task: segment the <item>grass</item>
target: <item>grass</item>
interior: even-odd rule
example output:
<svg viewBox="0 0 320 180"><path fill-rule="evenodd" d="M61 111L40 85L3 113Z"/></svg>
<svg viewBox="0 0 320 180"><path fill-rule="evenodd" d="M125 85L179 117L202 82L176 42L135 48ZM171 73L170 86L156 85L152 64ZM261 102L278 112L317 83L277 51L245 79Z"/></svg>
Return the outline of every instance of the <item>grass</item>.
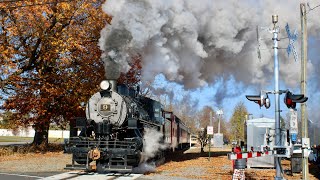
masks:
<svg viewBox="0 0 320 180"><path fill-rule="evenodd" d="M49 138L49 144L47 145L42 144L38 146L32 145L33 137L29 137L9 136L0 136L0 142L12 142L12 144L16 142L27 142L29 143L18 145L7 145L0 146L0 160L2 157L6 157L10 155L19 154L34 153L38 153L43 152L41 153L50 152L59 152L63 150L63 146L64 140L63 138Z"/></svg>
<svg viewBox="0 0 320 180"><path fill-rule="evenodd" d="M33 140L33 137L28 137L12 136L0 136L0 142L30 142L30 144ZM49 138L49 143L64 143L64 139L62 138Z"/></svg>
<svg viewBox="0 0 320 180"><path fill-rule="evenodd" d="M0 142L32 142L33 140L33 138L31 137L27 137L11 136L0 136Z"/></svg>
<svg viewBox="0 0 320 180"><path fill-rule="evenodd" d="M15 145L5 146L0 146L0 163L3 158L7 158L10 156L17 156L30 153L42 153L44 154L48 152L61 152L65 149L64 148L62 144L52 143L46 144L48 145L42 144L37 146L30 144Z"/></svg>

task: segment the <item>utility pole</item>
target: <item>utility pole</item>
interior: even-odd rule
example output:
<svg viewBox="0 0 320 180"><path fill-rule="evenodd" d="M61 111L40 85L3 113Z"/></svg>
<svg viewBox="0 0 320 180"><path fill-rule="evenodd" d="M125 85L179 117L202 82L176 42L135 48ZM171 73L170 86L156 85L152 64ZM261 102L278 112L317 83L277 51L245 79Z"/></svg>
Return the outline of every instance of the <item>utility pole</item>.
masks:
<svg viewBox="0 0 320 180"><path fill-rule="evenodd" d="M220 125L221 117L223 114L223 113L222 109L221 109L217 111L218 119L218 134L220 134Z"/></svg>
<svg viewBox="0 0 320 180"><path fill-rule="evenodd" d="M272 15L272 22L274 25L272 32L273 33L273 37L272 39L274 43L273 50L274 48L274 69L275 93L275 131L276 135L275 142L275 146L281 147L282 146L281 142L280 117L280 104L279 97L280 93L279 88L279 69L278 50L278 44L279 38L278 40L279 27L275 25L278 23L278 15ZM276 171L276 175L275 179L284 179L281 175L281 158L276 156L275 157Z"/></svg>
<svg viewBox="0 0 320 180"><path fill-rule="evenodd" d="M211 133L209 136L209 156L208 160L210 161L210 157L211 149L210 151L211 145ZM212 120L213 122L212 115L212 111L210 111L210 117L209 117L210 119L209 123L210 121L210 128L211 126L213 129L213 124Z"/></svg>
<svg viewBox="0 0 320 180"><path fill-rule="evenodd" d="M213 121L212 123L213 120L212 115L212 111L210 111L210 122L209 120L210 126L213 126Z"/></svg>
<svg viewBox="0 0 320 180"><path fill-rule="evenodd" d="M301 30L301 35L302 33L301 40L301 44L302 42L301 49L301 94L304 94L306 97L306 74L307 54L307 21L306 10L306 6L305 2L300 4ZM302 138L308 138L308 123L306 109L306 103L302 103L301 106L301 112L302 132ZM308 150L307 148L303 148L302 151L303 156L302 161L302 171L303 179L306 180L308 179L309 170L308 165L308 158L303 154L307 154L304 152Z"/></svg>
<svg viewBox="0 0 320 180"><path fill-rule="evenodd" d="M218 123L218 134L220 134L220 116L219 114Z"/></svg>

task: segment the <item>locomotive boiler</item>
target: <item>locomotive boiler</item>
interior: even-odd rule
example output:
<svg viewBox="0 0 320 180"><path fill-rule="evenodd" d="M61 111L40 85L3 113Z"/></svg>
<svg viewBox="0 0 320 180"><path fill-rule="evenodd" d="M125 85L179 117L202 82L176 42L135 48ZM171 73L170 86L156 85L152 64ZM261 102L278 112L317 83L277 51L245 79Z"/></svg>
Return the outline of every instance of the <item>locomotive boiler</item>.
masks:
<svg viewBox="0 0 320 180"><path fill-rule="evenodd" d="M138 95L139 89L131 89L124 85L117 86L115 80L105 80L100 83L100 91L91 96L86 105L86 117L82 118L76 118L76 128L81 129L80 134L75 137L71 137L66 145L66 151L72 154L72 164L65 167L68 169L81 169L103 171L131 171L133 167L138 166L143 155L143 147L144 143L143 138L145 128L151 128L163 133L164 118L162 116L162 105L157 101L144 97ZM158 153L157 158L161 157L164 153Z"/></svg>

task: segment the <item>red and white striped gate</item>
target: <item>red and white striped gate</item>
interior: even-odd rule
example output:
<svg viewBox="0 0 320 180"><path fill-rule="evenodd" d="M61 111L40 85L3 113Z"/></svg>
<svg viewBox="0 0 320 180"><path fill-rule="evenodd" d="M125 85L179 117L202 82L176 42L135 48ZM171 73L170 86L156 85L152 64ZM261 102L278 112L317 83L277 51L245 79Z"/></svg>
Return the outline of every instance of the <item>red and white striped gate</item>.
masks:
<svg viewBox="0 0 320 180"><path fill-rule="evenodd" d="M228 155L228 159L231 160L243 159L252 158L266 156L275 154L272 152L274 151L266 151L264 152L247 152L233 153L229 153Z"/></svg>
<svg viewBox="0 0 320 180"><path fill-rule="evenodd" d="M274 151L257 152L239 152L239 150L237 150L237 152L230 153L228 154L228 158L229 160L233 160L233 168L234 172L232 178L234 180L245 180L245 174L244 169L234 169L234 160L245 159L259 157L261 157L275 154L272 152Z"/></svg>

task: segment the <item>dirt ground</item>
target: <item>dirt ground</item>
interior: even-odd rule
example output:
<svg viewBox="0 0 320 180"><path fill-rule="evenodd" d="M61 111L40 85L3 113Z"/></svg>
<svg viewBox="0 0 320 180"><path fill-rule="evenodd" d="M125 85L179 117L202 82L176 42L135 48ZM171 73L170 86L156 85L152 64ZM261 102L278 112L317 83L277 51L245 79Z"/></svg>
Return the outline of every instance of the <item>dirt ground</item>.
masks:
<svg viewBox="0 0 320 180"><path fill-rule="evenodd" d="M150 172L138 179L143 180L157 179L162 180L179 180L202 179L224 179L228 180L232 179L232 162L227 159L227 153L229 153L231 149L211 148L210 159L209 158L209 152L201 153L199 148L193 148L186 151L181 151L170 154L166 157L166 162L163 164L157 167L150 174ZM0 153L0 172L7 172L5 173L16 172L26 173L30 172L34 173L49 172L64 172L65 165L71 162L71 154L65 154L61 152L49 152L44 154L40 153L14 153L8 154ZM274 179L275 173L275 169L245 169L245 175L246 179L268 180ZM310 164L309 169L310 173L309 176L311 180L316 179L320 179L320 170L318 166ZM282 167L286 173L290 171L290 161L286 160L282 160ZM301 179L302 174L296 174L290 175L284 174L285 178L291 180Z"/></svg>
<svg viewBox="0 0 320 180"><path fill-rule="evenodd" d="M195 149L190 149L184 152L179 152L171 155L167 158L166 163L158 167L155 172L144 176L147 178L152 179L159 179L164 176L168 178L163 179L171 179L168 177L176 177L172 179L218 179L227 180L232 179L233 172L232 169L232 161L228 160L227 155L231 150L230 148L211 148L210 159L209 158L209 153L200 153L200 148L193 148ZM262 179L267 180L273 180L276 172L275 169L255 169L245 169L245 175L246 179L254 179L258 180ZM314 165L309 164L309 179L320 179L320 168ZM295 173L292 175L289 173L284 175L285 179L293 180L302 179L302 175L300 172L299 174ZM290 170L290 161L286 160L281 161L284 172L289 172Z"/></svg>

